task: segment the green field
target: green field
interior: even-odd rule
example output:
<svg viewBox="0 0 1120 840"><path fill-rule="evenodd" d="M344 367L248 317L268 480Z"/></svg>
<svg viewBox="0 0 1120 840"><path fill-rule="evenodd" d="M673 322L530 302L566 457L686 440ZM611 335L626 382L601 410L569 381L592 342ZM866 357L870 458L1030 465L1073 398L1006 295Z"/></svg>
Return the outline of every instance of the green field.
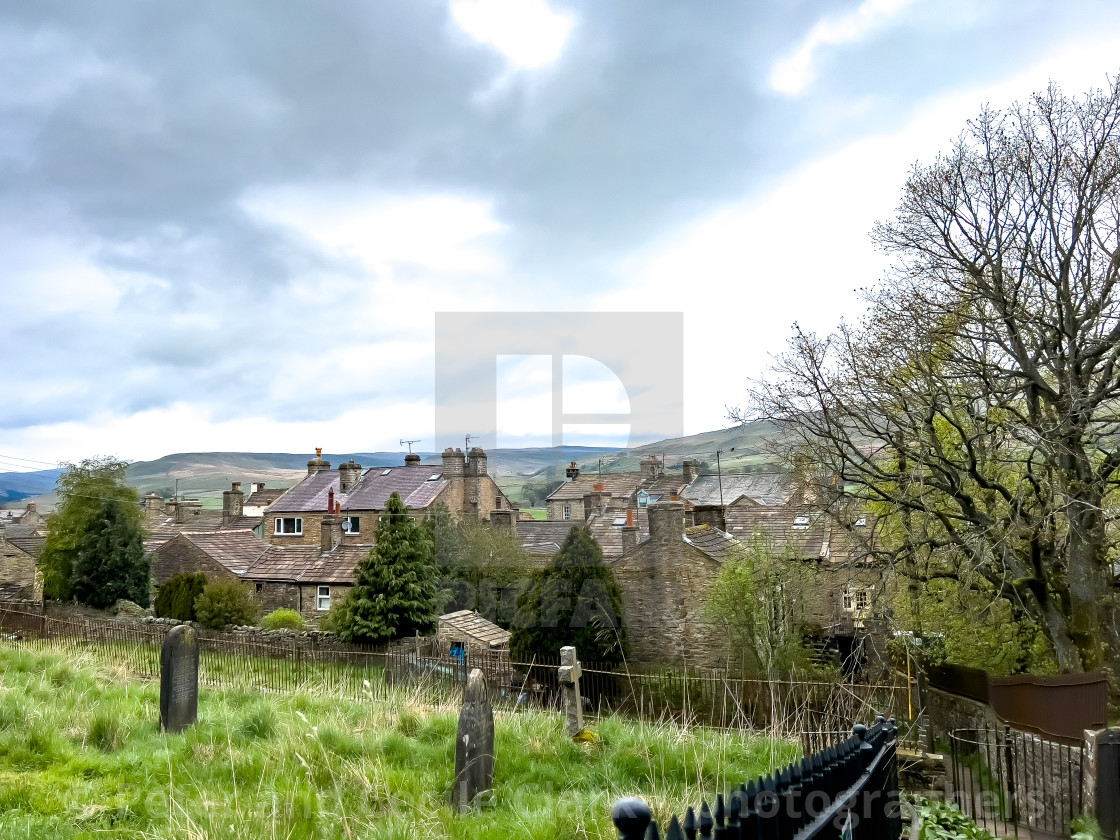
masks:
<svg viewBox="0 0 1120 840"><path fill-rule="evenodd" d="M724 733L616 718L600 720L597 744L577 744L563 736L560 715L539 711L497 713L496 774L493 802L480 812L458 817L446 804L451 785L457 712L454 701L404 689L381 690L367 700L347 702L300 693L263 695L257 692L202 690L199 725L178 736L158 732L158 685L133 679L124 668L0 646L0 838L358 838L615 838L608 808L621 796L642 793L658 815L684 807L799 756L798 746L741 732Z"/></svg>

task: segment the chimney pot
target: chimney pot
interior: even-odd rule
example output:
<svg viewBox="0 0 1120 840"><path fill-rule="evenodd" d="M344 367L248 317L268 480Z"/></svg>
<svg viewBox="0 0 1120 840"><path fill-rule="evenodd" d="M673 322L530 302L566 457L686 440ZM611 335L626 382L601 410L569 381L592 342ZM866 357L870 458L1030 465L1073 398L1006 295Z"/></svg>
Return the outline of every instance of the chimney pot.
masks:
<svg viewBox="0 0 1120 840"><path fill-rule="evenodd" d="M335 508L334 495L334 491L332 487L328 492L327 513L333 513Z"/></svg>

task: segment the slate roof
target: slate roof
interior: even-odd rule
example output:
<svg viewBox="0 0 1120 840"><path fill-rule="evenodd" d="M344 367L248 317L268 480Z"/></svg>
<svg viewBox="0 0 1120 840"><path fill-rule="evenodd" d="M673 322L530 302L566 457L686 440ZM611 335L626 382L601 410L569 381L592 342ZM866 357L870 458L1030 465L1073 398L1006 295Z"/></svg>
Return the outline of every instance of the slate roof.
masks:
<svg viewBox="0 0 1120 840"><path fill-rule="evenodd" d="M722 530L705 524L686 528L682 537L685 543L693 546L721 565L727 558L735 553L742 545L739 541Z"/></svg>
<svg viewBox="0 0 1120 840"><path fill-rule="evenodd" d="M206 532L187 532L180 534L181 538L190 542L235 574L242 575L267 551L269 544L259 538L250 530L225 530Z"/></svg>
<svg viewBox="0 0 1120 840"><path fill-rule="evenodd" d="M330 491L334 490L334 497L344 511L383 511L391 494L397 492L406 506L412 509L422 509L431 504L448 482L442 478L440 466L423 465L415 467L372 468L366 471L347 495L340 492L340 476L338 470L323 470L308 476L282 496L268 508L267 513L307 512L326 511ZM440 477L431 481L433 475Z"/></svg>
<svg viewBox="0 0 1120 840"><path fill-rule="evenodd" d="M438 620L440 631L451 630L471 639L492 649L507 647L511 636L510 631L504 629L486 619L476 612L469 610L462 610L440 616Z"/></svg>
<svg viewBox="0 0 1120 840"><path fill-rule="evenodd" d="M8 542L26 553L37 559L44 543L46 538L38 535L27 537L11 537L7 538Z"/></svg>
<svg viewBox="0 0 1120 840"><path fill-rule="evenodd" d="M566 538L572 527L579 523L574 520L559 521L537 520L528 520L522 519L517 522L517 534L523 548L527 550L529 554L539 556L551 556L557 553Z"/></svg>
<svg viewBox="0 0 1120 840"><path fill-rule="evenodd" d="M280 498L283 494L287 492L288 488L265 488L252 493L244 500L244 506L261 507L266 507L272 504Z"/></svg>
<svg viewBox="0 0 1120 840"><path fill-rule="evenodd" d="M609 558L620 557L623 553L622 529L625 523L615 525L617 520L623 520L626 516L626 510L621 508L608 509L606 513L593 515L588 521L592 534L600 546L605 557ZM649 522L647 509L643 508L636 511L635 522L639 530L638 535L638 543L645 541L649 536Z"/></svg>
<svg viewBox="0 0 1120 840"><path fill-rule="evenodd" d="M722 475L722 495L724 505L732 505L744 497L755 504L766 506L786 505L794 495L794 488L789 476L785 474L758 474L754 475ZM704 475L696 478L683 492L683 497L695 506L718 506L720 502L720 476Z"/></svg>
<svg viewBox="0 0 1120 840"><path fill-rule="evenodd" d="M546 498L550 501L559 501L579 499L594 492L594 485L601 482L604 486L603 493L608 493L615 499L627 499L649 480L642 472L620 472L622 473L581 474L572 481L563 484Z"/></svg>
<svg viewBox="0 0 1120 840"><path fill-rule="evenodd" d="M236 517L228 523L222 523L222 512L214 510L201 510L197 515L191 514L184 523L176 523L174 517L168 517L156 523L148 525L144 545L145 552L153 551L181 533L198 533L237 530L251 530L262 523L262 517Z"/></svg>
<svg viewBox="0 0 1120 840"><path fill-rule="evenodd" d="M867 524L849 531L825 512L807 505L786 505L771 507L752 505L736 505L726 509L725 521L727 532L743 541L749 541L756 532L767 538L778 550L790 549L796 557L806 560L819 560L838 563L861 559L860 541L873 537L871 517L863 517Z"/></svg>
<svg viewBox="0 0 1120 840"><path fill-rule="evenodd" d="M373 546L366 544L355 544L343 543L327 554L322 553L319 546L290 546L284 547L269 545L266 551L242 577L248 580L275 581L288 581L300 583L331 584L353 584L355 570L360 560L366 556Z"/></svg>
<svg viewBox="0 0 1120 840"><path fill-rule="evenodd" d="M369 470L352 490L343 504L343 509L383 511L391 494L396 491L407 506L412 509L422 509L432 503L438 494L448 483L442 476L442 466L430 466L376 468ZM431 476L441 476L433 481Z"/></svg>

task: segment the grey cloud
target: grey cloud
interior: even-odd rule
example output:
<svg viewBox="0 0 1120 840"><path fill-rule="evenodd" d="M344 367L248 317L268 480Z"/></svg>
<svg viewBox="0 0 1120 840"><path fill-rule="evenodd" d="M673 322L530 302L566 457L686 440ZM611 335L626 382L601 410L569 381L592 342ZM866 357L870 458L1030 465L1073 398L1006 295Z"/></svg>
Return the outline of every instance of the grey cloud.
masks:
<svg viewBox="0 0 1120 840"><path fill-rule="evenodd" d="M293 419L344 409L358 399L406 399L430 393L430 372L414 359L389 360L394 374L345 393L326 387L318 405L276 386L285 358L312 358L361 335L363 321L382 325L374 339L391 339L428 320L439 300L417 300L409 311L367 313L288 303L290 293L314 287L332 273L358 275L358 269L247 215L238 203L252 189L320 181L356 183L386 194L455 190L494 199L496 216L510 228L502 247L513 277L576 300L610 281L608 269L619 256L723 202L740 197L814 154L878 125L891 126L930 95L1024 63L1051 38L1083 30L1085 13L1100 14L1099 26L1116 25L1115 13L1099 2L1070 7L1001 3L991 16L969 26L949 26L918 6L865 42L821 50L817 83L795 101L767 90L764 77L775 60L793 50L819 17L856 8L856 1L767 4L665 0L555 0L580 20L557 66L513 77L506 90L481 97L505 71L501 56L456 32L443 1L431 0L159 4L60 2L7 5L0 14L0 43L27 42L19 63L0 63L0 151L0 222L27 220L29 206L64 207L78 236L95 243L95 259L107 271L155 280L127 293L108 315L20 313L9 317L7 338L20 346L23 368L0 373L6 387L57 375L78 384L84 399L31 398L0 413L0 425L79 419L94 409L144 410L180 399ZM847 103L871 97L874 108L849 115ZM0 285L20 283L21 276L0 266Z"/></svg>

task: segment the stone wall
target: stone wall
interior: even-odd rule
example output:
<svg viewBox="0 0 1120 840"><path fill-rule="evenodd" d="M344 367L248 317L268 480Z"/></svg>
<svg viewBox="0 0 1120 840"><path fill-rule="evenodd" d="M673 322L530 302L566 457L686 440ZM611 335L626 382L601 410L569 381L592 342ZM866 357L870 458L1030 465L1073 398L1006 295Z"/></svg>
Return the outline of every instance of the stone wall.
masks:
<svg viewBox="0 0 1120 840"><path fill-rule="evenodd" d="M703 605L720 569L720 564L701 551L683 541L684 519L683 503L669 502L649 506L650 538L610 564L623 596L624 617L631 646L631 663L640 666L661 665L719 667L726 645L726 634L703 616Z"/></svg>
<svg viewBox="0 0 1120 840"><path fill-rule="evenodd" d="M568 505L570 514L568 519L572 521L583 522L586 518L583 499L572 499L568 500L551 500L547 502L548 520L565 521L563 514L563 507Z"/></svg>

